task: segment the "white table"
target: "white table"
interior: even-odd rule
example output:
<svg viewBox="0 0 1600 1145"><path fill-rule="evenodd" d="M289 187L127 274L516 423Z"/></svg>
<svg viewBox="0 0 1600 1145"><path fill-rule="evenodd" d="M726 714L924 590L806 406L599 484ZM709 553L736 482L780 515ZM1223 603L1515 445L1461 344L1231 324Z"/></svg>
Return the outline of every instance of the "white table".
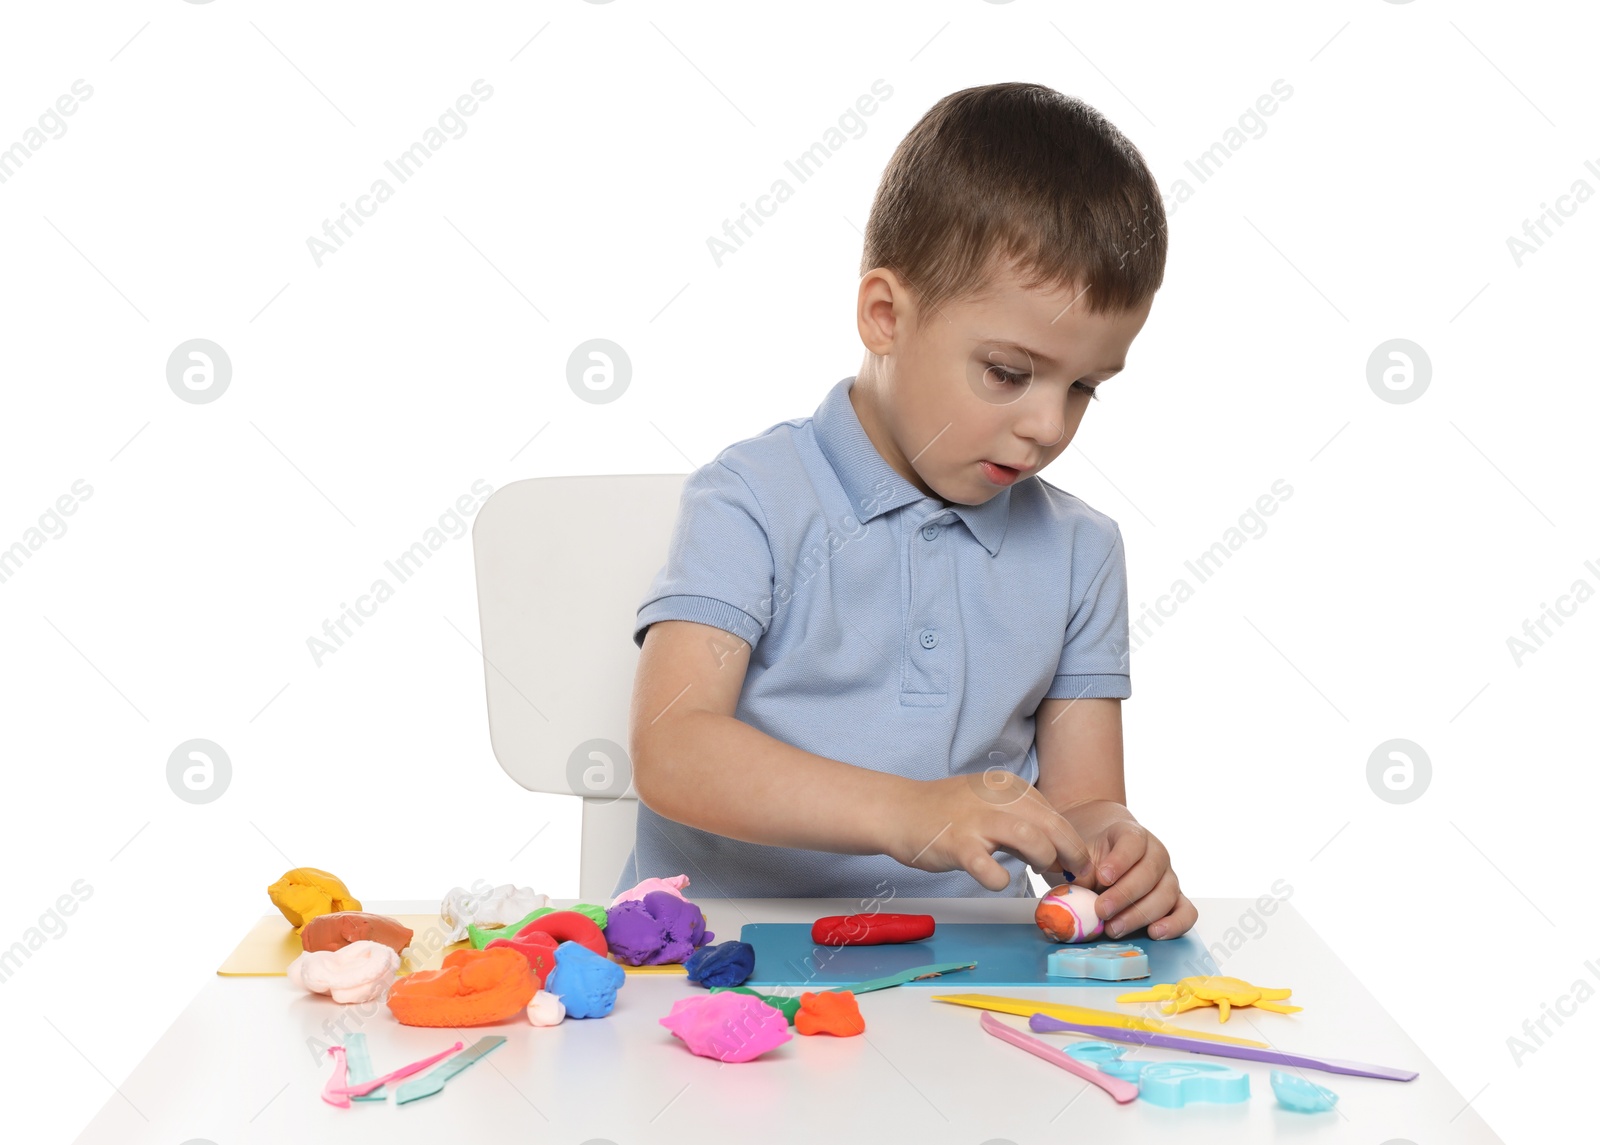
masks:
<svg viewBox="0 0 1600 1145"><path fill-rule="evenodd" d="M1290 986L1304 1011L1291 1017L1238 1009L1225 1031L1291 1050L1417 1069L1417 1080L1399 1083L1306 1071L1305 1076L1341 1094L1336 1111L1306 1116L1281 1109L1272 1096L1266 1064L1232 1062L1252 1076L1249 1102L1169 1110L1141 1101L1120 1107L1098 1088L979 1030L980 1010L930 1001L934 994L979 992L1116 1009L1116 988L990 988L902 986L860 996L867 1032L859 1037L799 1036L751 1063L726 1064L693 1055L657 1021L676 999L701 989L677 975L630 975L611 1016L536 1029L522 1019L458 1032L467 1043L484 1034L505 1034L508 1043L452 1081L442 1095L406 1106L363 1102L341 1111L319 1099L330 1062L308 1047L308 1039L331 1040L322 1023L343 1011L358 1013L379 1073L452 1044L456 1032L400 1026L385 1008L342 1007L293 989L284 978L217 978L209 982L91 1122L78 1141L111 1145L312 1141L408 1143L521 1140L655 1145L753 1140L806 1143L865 1140L928 1143L1107 1141L1260 1142L1494 1142L1499 1140L1288 903L1280 903L1264 932L1228 957L1221 971L1269 986ZM800 922L862 909L858 900L701 900L717 942L735 938L746 921ZM932 914L940 922L1031 921L1033 900L899 899L879 910ZM1250 899L1202 899L1197 935L1210 944L1251 907ZM1173 1019L1196 1029L1218 1029L1215 1011L1202 1009ZM386 903L367 907L385 913L430 913L432 903ZM1140 1058L1196 1060L1179 1052L1129 1047ZM1005 1022L1026 1030L1026 1018L1002 1015ZM1070 1035L1045 1034L1058 1045Z"/></svg>

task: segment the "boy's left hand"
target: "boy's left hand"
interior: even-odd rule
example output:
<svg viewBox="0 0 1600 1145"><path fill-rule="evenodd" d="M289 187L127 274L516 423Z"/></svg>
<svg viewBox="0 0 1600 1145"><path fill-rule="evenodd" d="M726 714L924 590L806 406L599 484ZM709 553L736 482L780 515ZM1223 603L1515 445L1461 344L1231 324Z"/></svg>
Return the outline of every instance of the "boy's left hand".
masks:
<svg viewBox="0 0 1600 1145"><path fill-rule="evenodd" d="M1098 915L1105 920L1105 935L1116 940L1143 926L1152 939L1175 938L1189 930L1197 920L1198 911L1180 889L1166 847L1153 834L1139 824L1124 805L1105 800L1092 800L1060 811L1097 857L1095 866Z"/></svg>

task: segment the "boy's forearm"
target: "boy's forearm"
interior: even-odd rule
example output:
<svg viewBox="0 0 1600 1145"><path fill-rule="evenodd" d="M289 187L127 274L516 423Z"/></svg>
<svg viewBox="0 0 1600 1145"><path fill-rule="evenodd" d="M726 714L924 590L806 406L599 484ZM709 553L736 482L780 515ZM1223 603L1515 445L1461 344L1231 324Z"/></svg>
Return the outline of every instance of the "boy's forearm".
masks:
<svg viewBox="0 0 1600 1145"><path fill-rule="evenodd" d="M752 843L846 854L887 854L891 844L886 830L915 781L820 756L789 745L731 716L695 710L673 719L669 725L653 730L645 744L636 746L635 783L642 801L658 814L701 830Z"/></svg>

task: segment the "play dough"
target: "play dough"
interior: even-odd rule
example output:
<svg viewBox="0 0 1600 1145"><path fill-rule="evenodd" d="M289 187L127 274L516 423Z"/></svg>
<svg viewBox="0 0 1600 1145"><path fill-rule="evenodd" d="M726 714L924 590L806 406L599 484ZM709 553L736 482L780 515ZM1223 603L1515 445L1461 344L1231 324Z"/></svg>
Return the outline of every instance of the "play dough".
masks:
<svg viewBox="0 0 1600 1145"><path fill-rule="evenodd" d="M746 986L728 987L715 987L710 988L711 993L730 991L758 998L782 1012L788 1025L794 1025L801 1003L801 998L763 993Z"/></svg>
<svg viewBox="0 0 1600 1145"><path fill-rule="evenodd" d="M827 916L813 922L811 937L814 944L831 946L892 944L925 940L935 934L934 916L923 914L891 914L875 913Z"/></svg>
<svg viewBox="0 0 1600 1145"><path fill-rule="evenodd" d="M1035 922L1048 939L1060 943L1071 943L1087 941L1102 936L1104 922L1096 915L1096 904L1099 896L1095 892L1071 883L1065 883L1050 889L1040 900L1035 911Z"/></svg>
<svg viewBox="0 0 1600 1145"><path fill-rule="evenodd" d="M474 923L467 925L467 937L475 949L483 949L493 940L513 938L531 922L556 912L557 908L544 907L533 910L523 917L499 928L481 927ZM607 909L593 904L578 903L566 910L582 914L603 930L607 924Z"/></svg>
<svg viewBox="0 0 1600 1145"><path fill-rule="evenodd" d="M684 962L700 947L716 937L705 929L705 917L696 905L665 891L650 891L642 900L624 902L608 910L605 936L611 953L628 965L655 965Z"/></svg>
<svg viewBox="0 0 1600 1145"><path fill-rule="evenodd" d="M559 942L547 933L540 931L530 931L511 939L497 939L484 949L510 948L516 950L526 958L534 975L536 987L541 987L555 965L554 956Z"/></svg>
<svg viewBox="0 0 1600 1145"><path fill-rule="evenodd" d="M733 940L716 945L703 946L686 961L685 968L689 981L698 985L731 987L740 985L748 979L753 971L755 955L753 946L741 941Z"/></svg>
<svg viewBox="0 0 1600 1145"><path fill-rule="evenodd" d="M358 941L375 941L390 947L397 953L403 953L413 936L413 931L396 920L379 914L357 911L340 911L314 917L301 928L300 936L303 951L333 951Z"/></svg>
<svg viewBox="0 0 1600 1145"><path fill-rule="evenodd" d="M335 950L304 952L287 967L287 976L290 983L309 992L330 995L333 1001L346 1004L370 1002L381 998L395 977L400 961L400 955L390 946L374 941L358 940Z"/></svg>
<svg viewBox="0 0 1600 1145"><path fill-rule="evenodd" d="M500 948L489 950L458 949L446 955L440 970L416 972L396 982L389 992L388 1006L400 1023L414 1026L457 1027L499 1022L518 1013L528 1005L537 989L526 957L514 950Z"/></svg>
<svg viewBox="0 0 1600 1145"><path fill-rule="evenodd" d="M682 889L690 884L688 875L681 874L667 878L648 878L616 896L609 905L613 907L625 901L641 901L648 892L659 890L683 898Z"/></svg>
<svg viewBox="0 0 1600 1145"><path fill-rule="evenodd" d="M801 1004L794 1023L796 1031L803 1035L826 1034L838 1036L854 1036L864 1033L865 1025L853 992L846 991L806 992L800 996Z"/></svg>
<svg viewBox="0 0 1600 1145"><path fill-rule="evenodd" d="M315 917L339 911L361 911L361 903L352 895L339 878L325 871L313 868L295 868L288 871L268 888L269 897L294 928L299 928Z"/></svg>
<svg viewBox="0 0 1600 1145"><path fill-rule="evenodd" d="M559 997L540 988L535 994L529 1004L526 1011L529 1022L535 1026L547 1027L557 1025L564 1019L566 1012L564 1005Z"/></svg>
<svg viewBox="0 0 1600 1145"><path fill-rule="evenodd" d="M782 1013L759 998L731 990L707 995L698 995L677 1000L668 1015L658 1020L696 1054L725 1062L747 1062L793 1038Z"/></svg>
<svg viewBox="0 0 1600 1145"><path fill-rule="evenodd" d="M476 924L484 928L501 926L524 918L532 911L550 906L549 895L535 892L531 887L518 887L512 884L505 884L477 894L460 887L452 887L441 902L440 916L452 928L446 941L455 942L467 938L467 924Z"/></svg>
<svg viewBox="0 0 1600 1145"><path fill-rule="evenodd" d="M564 941L555 950L555 967L545 981L545 989L560 998L568 1017L577 1018L603 1017L609 1015L614 1007L618 989L624 985L626 975L621 966L575 941Z"/></svg>
<svg viewBox="0 0 1600 1145"><path fill-rule="evenodd" d="M1231 1007L1251 1006L1283 1014L1299 1012L1303 1007L1281 1003L1293 992L1287 988L1261 988L1237 978L1223 976L1184 977L1176 983L1158 984L1145 991L1117 996L1117 1002L1162 1001L1161 1012L1171 1014L1211 1005L1218 1007L1220 1023L1228 1020Z"/></svg>

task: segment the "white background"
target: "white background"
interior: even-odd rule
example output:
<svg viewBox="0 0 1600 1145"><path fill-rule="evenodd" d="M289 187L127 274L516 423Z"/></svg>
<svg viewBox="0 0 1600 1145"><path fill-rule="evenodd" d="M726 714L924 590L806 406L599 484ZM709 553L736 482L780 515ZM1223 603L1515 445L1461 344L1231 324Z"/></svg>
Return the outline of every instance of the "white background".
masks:
<svg viewBox="0 0 1600 1145"><path fill-rule="evenodd" d="M932 102L962 87L1022 78L1085 98L1136 142L1165 190L1187 178L1193 197L1171 204L1168 277L1128 362L1048 476L1122 524L1136 607L1159 596L1280 477L1293 497L1136 652L1126 716L1130 802L1168 844L1190 895L1261 895L1276 882L1507 1142L1545 1140L1592 1083L1600 1002L1585 1000L1518 1062L1506 1040L1600 971L1592 876L1598 602L1586 603L1518 666L1506 641L1600 561L1593 495L1596 201L1585 202L1519 267L1506 241L1580 179L1600 188L1591 9L1586 6L1353 2L1114 6L1041 3L309 4L146 2L8 5L0 24L0 148L19 141L80 78L93 93L1 186L0 548L18 541L80 479L93 494L0 588L6 774L0 948L20 940L78 879L92 893L0 989L4 1069L31 1141L70 1140L268 905L264 888L292 863L333 869L364 899L432 897L478 878L577 893L577 801L520 792L488 751L470 542L460 533L320 667L305 642L473 486L547 475L686 471L777 421L807 414L862 358L852 314L862 227L885 159ZM482 78L493 97L320 268L305 242ZM719 268L705 243L881 79L894 93L836 155ZM572 348L599 336L625 347L635 374L620 401L586 405L565 384ZM221 344L234 366L229 389L208 405L179 401L165 380L167 356L192 337ZM223 798L194 807L167 787L168 753L196 736L224 746L234 770ZM1422 797L1396 806L1368 786L1368 755L1392 737L1422 746L1433 773ZM1382 401L1367 384L1368 356L1393 337L1424 348L1433 381L1415 402ZM1204 184L1188 170L1281 78L1294 92ZM583 560L577 537L551 539L556 559Z"/></svg>

